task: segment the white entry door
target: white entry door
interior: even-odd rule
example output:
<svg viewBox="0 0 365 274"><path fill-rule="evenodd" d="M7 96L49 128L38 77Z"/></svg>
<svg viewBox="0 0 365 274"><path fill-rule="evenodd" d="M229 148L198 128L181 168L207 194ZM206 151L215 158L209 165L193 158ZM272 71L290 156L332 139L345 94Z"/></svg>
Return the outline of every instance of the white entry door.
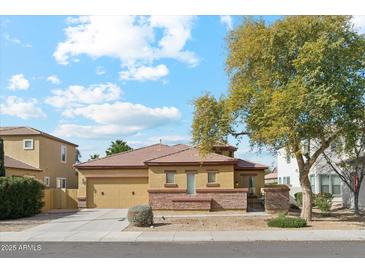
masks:
<svg viewBox="0 0 365 274"><path fill-rule="evenodd" d="M194 173L187 173L187 194L196 194L196 190L195 181L196 174Z"/></svg>

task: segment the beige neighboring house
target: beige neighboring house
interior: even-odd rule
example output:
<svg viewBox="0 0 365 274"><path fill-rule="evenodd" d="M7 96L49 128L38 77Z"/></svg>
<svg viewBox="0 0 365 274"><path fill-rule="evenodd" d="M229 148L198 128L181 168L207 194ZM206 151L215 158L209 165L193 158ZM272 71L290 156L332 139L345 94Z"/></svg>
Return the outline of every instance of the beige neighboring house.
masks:
<svg viewBox="0 0 365 274"><path fill-rule="evenodd" d="M264 170L268 167L240 159L234 157L235 146L220 144L214 147L215 153L210 153L202 158L196 148L180 144L171 146L162 144L153 145L117 154L75 165L79 173L79 184L78 195L79 207L98 208L125 208L140 204L150 204L154 210L214 211L219 210L237 210L246 211L248 202L258 198L264 185Z"/></svg>
<svg viewBox="0 0 365 274"><path fill-rule="evenodd" d="M35 178L42 182L47 186L53 188L77 188L77 173L73 167L76 161L76 151L77 145L33 128L27 127L0 127L0 136L4 141L5 166L6 176L30 176Z"/></svg>

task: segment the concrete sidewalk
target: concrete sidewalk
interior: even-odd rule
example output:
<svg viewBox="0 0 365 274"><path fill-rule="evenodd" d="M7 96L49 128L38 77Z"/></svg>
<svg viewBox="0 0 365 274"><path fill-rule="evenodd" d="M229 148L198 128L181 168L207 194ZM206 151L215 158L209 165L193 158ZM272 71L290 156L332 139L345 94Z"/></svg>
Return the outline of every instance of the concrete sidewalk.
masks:
<svg viewBox="0 0 365 274"><path fill-rule="evenodd" d="M212 231L190 232L177 231L163 232L134 232L128 231L124 232L120 231L89 231L83 230L82 232L58 231L39 233L32 233L31 231L15 232L4 232L0 233L0 241L4 242L15 241L38 242L46 241L59 242L241 242L264 241L365 241L365 230L281 230L259 231Z"/></svg>

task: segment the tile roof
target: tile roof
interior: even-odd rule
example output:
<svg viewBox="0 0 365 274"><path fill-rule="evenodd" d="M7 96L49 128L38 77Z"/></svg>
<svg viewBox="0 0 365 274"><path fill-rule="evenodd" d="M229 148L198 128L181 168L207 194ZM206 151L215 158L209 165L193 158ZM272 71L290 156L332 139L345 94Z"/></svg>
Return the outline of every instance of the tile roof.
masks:
<svg viewBox="0 0 365 274"><path fill-rule="evenodd" d="M273 173L266 174L264 178L265 180L270 179L277 179L278 177L278 176L277 172L271 172Z"/></svg>
<svg viewBox="0 0 365 274"><path fill-rule="evenodd" d="M234 158L214 153L210 153L203 158L199 153L199 150L193 147L187 145L181 144L170 146L162 144L154 144L154 145L116 154L102 158L93 160L75 165L75 167L80 169L85 168L120 168L127 167L131 168L136 167L136 168L145 167L149 165L176 164L235 164L237 169L263 169L267 168L266 166L239 159Z"/></svg>
<svg viewBox="0 0 365 274"><path fill-rule="evenodd" d="M25 163L8 156L5 155L4 158L4 164L6 168L12 168L28 170L38 171L42 171L41 169L37 168Z"/></svg>
<svg viewBox="0 0 365 274"><path fill-rule="evenodd" d="M78 145L57 137L41 131L30 127L21 126L19 127L0 127L0 136L18 136L37 135L41 135L58 141L72 145L77 147Z"/></svg>
<svg viewBox="0 0 365 274"><path fill-rule="evenodd" d="M214 153L209 153L204 157L201 156L198 149L191 147L168 155L167 155L146 161L146 165L160 164L179 163L183 164L190 163L222 163L220 164L229 163L231 164L237 161L236 159L222 155Z"/></svg>
<svg viewBox="0 0 365 274"><path fill-rule="evenodd" d="M80 168L105 167L124 167L122 166L131 167L145 167L144 162L150 159L156 158L171 153L179 151L187 148L178 146L170 146L162 144L156 144L129 151L116 154L102 158L93 160L79 164L75 165L75 167Z"/></svg>
<svg viewBox="0 0 365 274"><path fill-rule="evenodd" d="M267 167L267 166L260 164L252 162L246 160L238 159L237 163L235 168L238 169L250 169L254 168L257 169L266 169Z"/></svg>

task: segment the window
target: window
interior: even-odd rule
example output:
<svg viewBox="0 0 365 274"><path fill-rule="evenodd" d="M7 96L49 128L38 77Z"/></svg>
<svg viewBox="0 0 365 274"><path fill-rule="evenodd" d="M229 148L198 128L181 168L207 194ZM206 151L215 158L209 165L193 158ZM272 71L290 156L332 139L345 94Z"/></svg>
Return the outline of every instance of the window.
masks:
<svg viewBox="0 0 365 274"><path fill-rule="evenodd" d="M44 183L46 186L50 186L50 177L49 176L45 176L44 179Z"/></svg>
<svg viewBox="0 0 365 274"><path fill-rule="evenodd" d="M285 184L290 185L290 176L286 176L288 177L283 177L283 182L281 183Z"/></svg>
<svg viewBox="0 0 365 274"><path fill-rule="evenodd" d="M323 174L321 174L320 177L320 192L323 193L330 193L330 188L329 175Z"/></svg>
<svg viewBox="0 0 365 274"><path fill-rule="evenodd" d="M331 175L331 179L332 193L334 195L341 195L341 180L339 176L337 175Z"/></svg>
<svg viewBox="0 0 365 274"><path fill-rule="evenodd" d="M61 145L61 161L62 163L66 163L67 159L67 147L65 145Z"/></svg>
<svg viewBox="0 0 365 274"><path fill-rule="evenodd" d="M289 164L291 161L291 157L290 153L287 153L286 156L286 162Z"/></svg>
<svg viewBox="0 0 365 274"><path fill-rule="evenodd" d="M313 174L309 176L310 183L312 191L313 192L315 192L315 175Z"/></svg>
<svg viewBox="0 0 365 274"><path fill-rule="evenodd" d="M57 178L57 188L65 188L67 187L67 183L66 178Z"/></svg>
<svg viewBox="0 0 365 274"><path fill-rule="evenodd" d="M249 176L248 192L249 194L254 195L255 195L256 191L256 183L255 180L256 182L255 178L256 180L255 176Z"/></svg>
<svg viewBox="0 0 365 274"><path fill-rule="evenodd" d="M282 177L279 177L278 180L279 184L282 184Z"/></svg>
<svg viewBox="0 0 365 274"><path fill-rule="evenodd" d="M215 171L208 171L208 184L211 183L215 183L217 182L216 178L217 172Z"/></svg>
<svg viewBox="0 0 365 274"><path fill-rule="evenodd" d="M165 172L166 176L166 184L175 184L175 178L176 172L174 171L167 171Z"/></svg>
<svg viewBox="0 0 365 274"><path fill-rule="evenodd" d="M24 139L23 142L23 149L26 150L30 150L34 149L34 146L33 139Z"/></svg>

